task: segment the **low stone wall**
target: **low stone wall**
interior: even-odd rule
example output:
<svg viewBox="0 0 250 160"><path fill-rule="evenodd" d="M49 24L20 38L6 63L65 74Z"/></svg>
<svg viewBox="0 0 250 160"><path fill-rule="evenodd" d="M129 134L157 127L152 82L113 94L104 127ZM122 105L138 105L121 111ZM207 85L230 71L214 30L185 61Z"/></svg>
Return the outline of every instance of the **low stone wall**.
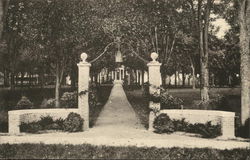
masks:
<svg viewBox="0 0 250 160"><path fill-rule="evenodd" d="M201 123L203 124L209 121L211 121L211 124L215 125L217 124L221 124L222 130L222 134L221 138L229 139L234 138L235 138L235 122L234 124L235 113L233 112L220 111L208 110L184 110L171 109L167 110L161 110L160 113L166 113L171 119L175 119L180 120L184 117L186 121L193 124L196 123ZM155 117L154 113L151 112L150 115L150 125L148 126L152 126ZM148 128L151 130L153 130L153 128Z"/></svg>
<svg viewBox="0 0 250 160"><path fill-rule="evenodd" d="M20 132L20 126L21 122L29 123L32 122L40 120L42 116L50 116L55 120L61 118L65 119L71 111L72 112L78 113L78 109L27 109L25 110L19 110L9 111L8 114L9 132L9 134L19 134Z"/></svg>

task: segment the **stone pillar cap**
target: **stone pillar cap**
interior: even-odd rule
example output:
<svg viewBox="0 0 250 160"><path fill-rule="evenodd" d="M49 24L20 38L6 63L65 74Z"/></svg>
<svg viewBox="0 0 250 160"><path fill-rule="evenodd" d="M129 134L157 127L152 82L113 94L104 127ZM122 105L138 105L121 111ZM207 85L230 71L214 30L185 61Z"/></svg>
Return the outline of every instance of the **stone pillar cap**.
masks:
<svg viewBox="0 0 250 160"><path fill-rule="evenodd" d="M158 54L156 52L152 52L151 55L152 60L155 62L158 57Z"/></svg>
<svg viewBox="0 0 250 160"><path fill-rule="evenodd" d="M84 51L83 53L81 53L80 57L82 62L86 62L86 60L88 56Z"/></svg>

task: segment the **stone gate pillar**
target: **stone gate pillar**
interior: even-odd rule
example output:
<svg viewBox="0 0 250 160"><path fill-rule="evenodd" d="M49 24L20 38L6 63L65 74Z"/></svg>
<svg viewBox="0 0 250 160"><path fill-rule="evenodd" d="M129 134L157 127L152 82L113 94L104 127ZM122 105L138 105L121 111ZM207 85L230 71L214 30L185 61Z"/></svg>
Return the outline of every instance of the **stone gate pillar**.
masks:
<svg viewBox="0 0 250 160"><path fill-rule="evenodd" d="M88 92L85 92L89 90L89 73L91 64L87 62L86 63L87 55L86 53L82 53L81 56L81 62L77 64L78 68L78 73L79 71L78 78L78 93L80 93L78 96L78 107L79 113L84 120L83 129L84 130L88 130L89 128L89 111L88 96ZM86 93L82 94L80 94L84 92Z"/></svg>
<svg viewBox="0 0 250 160"><path fill-rule="evenodd" d="M149 87L149 93L152 94L156 92L157 92L157 87L160 87L161 83L161 76L160 69L161 63L159 63L156 59L158 58L158 54L154 52L151 54L152 61L147 64L148 68L148 81L150 86ZM152 111L151 110L149 117L149 130L153 130L153 122L155 118L156 115L154 114L157 114ZM152 108L156 108L155 106L160 109L160 103L156 104L157 103L150 102L149 107Z"/></svg>

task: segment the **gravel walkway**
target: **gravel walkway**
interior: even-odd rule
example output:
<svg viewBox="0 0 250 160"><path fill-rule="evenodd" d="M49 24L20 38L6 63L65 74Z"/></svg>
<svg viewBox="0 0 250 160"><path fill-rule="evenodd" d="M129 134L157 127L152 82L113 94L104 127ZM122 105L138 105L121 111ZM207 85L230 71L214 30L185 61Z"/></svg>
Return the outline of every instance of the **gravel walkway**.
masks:
<svg viewBox="0 0 250 160"><path fill-rule="evenodd" d="M127 146L150 147L155 147L159 148L166 147L166 148L173 147L201 148L231 149L238 148L250 148L250 142L243 139L223 140L218 138L214 139L210 139L200 138L191 134L177 132L169 135L167 134L156 134L152 132L145 130L140 123L133 109L129 103L122 87L120 84L115 84L111 92L110 98L105 106L98 119L95 126L87 131L76 133L72 133L58 132L42 134L21 134L17 136L0 135L0 143L33 143L56 144L89 144L96 145L119 146Z"/></svg>

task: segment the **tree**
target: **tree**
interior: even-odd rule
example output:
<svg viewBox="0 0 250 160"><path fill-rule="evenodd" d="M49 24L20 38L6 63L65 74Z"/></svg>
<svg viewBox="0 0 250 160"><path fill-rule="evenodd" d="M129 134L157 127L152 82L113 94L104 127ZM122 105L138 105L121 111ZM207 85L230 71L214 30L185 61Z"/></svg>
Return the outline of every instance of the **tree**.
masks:
<svg viewBox="0 0 250 160"><path fill-rule="evenodd" d="M241 120L242 124L245 124L246 120L250 117L250 0L240 0L239 3L239 15L240 35L240 40L241 60Z"/></svg>
<svg viewBox="0 0 250 160"><path fill-rule="evenodd" d="M8 10L8 8L9 0L0 0L0 38L2 41L2 36L4 28L6 15Z"/></svg>
<svg viewBox="0 0 250 160"><path fill-rule="evenodd" d="M213 0L207 0L206 3L206 4L202 4L202 0L198 0L198 13L197 11L198 16L198 20L199 42L199 48L200 58L201 76L201 80L200 78L201 86L200 85L201 93L201 99L203 102L207 102L209 99L208 91L209 87L209 81L208 62L208 54L209 56L208 47L208 34L209 24L210 18L211 8L213 4ZM204 11L202 11L202 6L204 5Z"/></svg>

